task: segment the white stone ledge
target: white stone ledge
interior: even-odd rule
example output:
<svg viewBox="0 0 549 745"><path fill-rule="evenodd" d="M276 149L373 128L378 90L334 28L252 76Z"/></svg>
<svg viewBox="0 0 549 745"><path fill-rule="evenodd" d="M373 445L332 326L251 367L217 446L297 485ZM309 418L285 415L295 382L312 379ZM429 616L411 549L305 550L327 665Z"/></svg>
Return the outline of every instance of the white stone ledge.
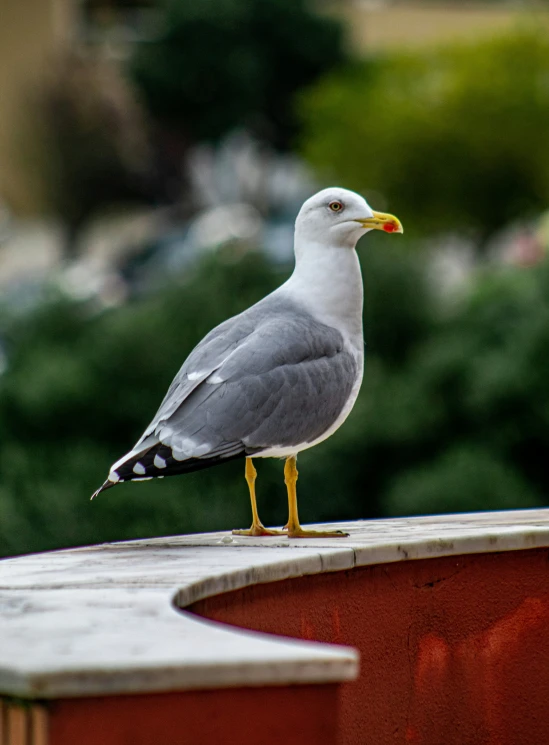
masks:
<svg viewBox="0 0 549 745"><path fill-rule="evenodd" d="M222 533L182 536L104 545L21 557L0 562L0 693L37 698L238 686L333 682L351 679L358 673L357 653L349 648L277 638L212 623L176 609L174 604L182 608L200 599L255 584L382 563L454 555L515 550L549 546L549 510L520 511L353 522L337 525L350 533L350 538L305 540L238 538Z"/></svg>

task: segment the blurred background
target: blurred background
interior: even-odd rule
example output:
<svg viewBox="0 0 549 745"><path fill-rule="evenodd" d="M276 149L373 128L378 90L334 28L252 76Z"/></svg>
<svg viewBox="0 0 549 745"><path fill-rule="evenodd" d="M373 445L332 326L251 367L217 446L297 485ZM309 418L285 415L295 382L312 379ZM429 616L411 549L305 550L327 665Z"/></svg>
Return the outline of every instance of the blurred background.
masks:
<svg viewBox="0 0 549 745"><path fill-rule="evenodd" d="M359 246L365 285L366 374L360 398L345 426L328 442L300 456L300 507L303 522L439 512L543 506L549 485L549 2L468 1L140 0L2 0L0 22L0 556L108 540L247 526L251 518L241 462L178 478L121 486L89 502L111 465L139 438L188 352L212 326L250 305L287 278L292 269L292 225L302 201L323 185L340 185L363 193L375 209L395 212L406 226L403 238L370 234ZM259 462L259 508L265 524L284 524L287 509L281 462Z"/></svg>

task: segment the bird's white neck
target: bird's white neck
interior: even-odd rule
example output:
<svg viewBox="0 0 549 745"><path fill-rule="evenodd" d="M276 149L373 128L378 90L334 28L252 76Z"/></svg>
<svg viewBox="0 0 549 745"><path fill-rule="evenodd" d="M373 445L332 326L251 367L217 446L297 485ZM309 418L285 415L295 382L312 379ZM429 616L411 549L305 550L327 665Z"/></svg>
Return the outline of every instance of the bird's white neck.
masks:
<svg viewBox="0 0 549 745"><path fill-rule="evenodd" d="M296 292L313 314L327 324L340 330L356 345L362 346L362 335L363 285L359 261L355 250L351 248L332 247L321 244L308 244L305 250L296 241L296 264L293 274L283 287L292 294Z"/></svg>

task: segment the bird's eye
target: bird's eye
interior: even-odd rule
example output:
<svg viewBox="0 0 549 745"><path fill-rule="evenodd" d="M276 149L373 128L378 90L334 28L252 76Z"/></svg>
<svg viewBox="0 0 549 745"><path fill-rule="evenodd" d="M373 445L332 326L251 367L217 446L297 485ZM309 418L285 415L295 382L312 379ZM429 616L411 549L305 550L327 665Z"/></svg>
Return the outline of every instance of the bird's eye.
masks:
<svg viewBox="0 0 549 745"><path fill-rule="evenodd" d="M334 212L339 212L343 210L343 204L339 201L332 201L329 205L330 210Z"/></svg>

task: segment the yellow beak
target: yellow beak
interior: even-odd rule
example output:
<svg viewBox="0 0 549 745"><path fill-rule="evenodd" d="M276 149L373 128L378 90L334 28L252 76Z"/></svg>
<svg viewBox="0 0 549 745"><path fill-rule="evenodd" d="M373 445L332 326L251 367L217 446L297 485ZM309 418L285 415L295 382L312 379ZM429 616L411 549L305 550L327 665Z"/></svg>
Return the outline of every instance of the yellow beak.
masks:
<svg viewBox="0 0 549 745"><path fill-rule="evenodd" d="M357 219L356 222L360 223L364 228L380 230L390 233L403 233L403 227L399 220L394 215L373 211L373 217Z"/></svg>

